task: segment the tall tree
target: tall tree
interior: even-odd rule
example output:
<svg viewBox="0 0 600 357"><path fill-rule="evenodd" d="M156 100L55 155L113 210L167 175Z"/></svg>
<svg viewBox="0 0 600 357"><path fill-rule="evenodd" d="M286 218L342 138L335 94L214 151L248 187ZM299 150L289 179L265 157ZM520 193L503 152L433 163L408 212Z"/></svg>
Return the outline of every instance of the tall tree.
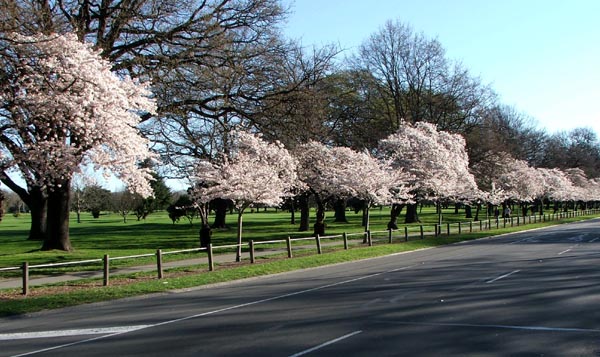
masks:
<svg viewBox="0 0 600 357"><path fill-rule="evenodd" d="M552 168L557 167L565 170L571 168L579 168L583 170L588 177L596 177L600 176L600 142L595 132L589 128L577 128L567 132L559 132L552 135L546 140L542 158L539 166Z"/></svg>
<svg viewBox="0 0 600 357"><path fill-rule="evenodd" d="M285 98L314 77L309 63L286 54L299 52L299 46L279 38L279 24L285 18L286 10L278 0L183 0L81 1L20 0L0 2L0 13L7 21L0 23L0 31L7 32L15 30L22 33L52 33L75 32L79 39L91 42L112 65L113 71L153 82L153 90L158 105L157 116L144 116L145 123L141 127L145 135L154 141L154 149L160 153L165 164L170 166L166 172L170 177L187 178L195 160L211 158L227 147L229 131L240 125L247 127L269 108L275 106L281 96ZM306 71L295 71L299 76L289 77L290 70L299 61L304 62ZM44 208L42 197L35 199Z"/></svg>
<svg viewBox="0 0 600 357"><path fill-rule="evenodd" d="M465 132L478 123L480 110L485 107L494 96L488 87L481 85L478 79L473 77L458 63L453 63L446 58L445 51L437 39L430 39L421 33L417 33L408 25L398 21L388 21L361 45L354 61L356 68L370 72L378 80L380 96L387 102L381 117L386 119L391 132L397 130L403 121L414 123L422 121L434 123L442 130Z"/></svg>
<svg viewBox="0 0 600 357"><path fill-rule="evenodd" d="M417 200L432 200L440 202L441 198L455 200L466 197L470 197L478 190L473 176L469 169L469 160L466 150L465 139L460 135L438 130L434 124L420 122L413 125L403 122L398 131L381 141L380 148L382 155L390 159L394 167L402 169L413 176L410 186ZM410 204L407 211L406 224L418 221L416 209L416 204ZM392 216L390 221L392 228L395 224L396 217Z"/></svg>
<svg viewBox="0 0 600 357"><path fill-rule="evenodd" d="M296 183L296 161L280 143L269 143L263 140L258 136L237 130L233 135L233 144L229 153L223 155L219 163L204 161L199 163L196 179L197 184L194 188L195 196L198 204L204 205L216 198L228 199L232 201L238 213L238 230L237 234L238 246L236 260L241 261L242 227L242 219L244 211L253 204L261 204L269 206L278 206L283 202L283 198L291 195L292 189Z"/></svg>
<svg viewBox="0 0 600 357"><path fill-rule="evenodd" d="M39 190L46 194L48 203L47 232L42 249L55 249L70 250L69 229L70 183L73 175L85 163L93 164L100 170L106 168L124 180L129 188L146 195L151 194L149 170L138 169L137 163L152 156L148 149L148 142L140 136L136 127L140 119L138 113L152 113L155 109L153 101L147 98L149 91L130 80L122 80L110 71L110 65L87 45L80 42L73 35L29 36L14 35L0 42L0 59L2 67L0 87L0 148L3 158L0 170L4 173L17 169L26 182L30 193ZM6 174L2 179L11 182ZM19 192L28 190L20 187Z"/></svg>

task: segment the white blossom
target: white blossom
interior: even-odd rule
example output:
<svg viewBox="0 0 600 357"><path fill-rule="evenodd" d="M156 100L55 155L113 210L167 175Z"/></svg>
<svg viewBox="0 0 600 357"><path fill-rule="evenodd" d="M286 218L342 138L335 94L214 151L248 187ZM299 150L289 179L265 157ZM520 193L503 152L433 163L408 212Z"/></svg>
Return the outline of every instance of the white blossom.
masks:
<svg viewBox="0 0 600 357"><path fill-rule="evenodd" d="M426 198L432 199L449 198L457 200L461 198L470 197L478 191L474 177L469 170L469 160L466 150L466 144L464 138L460 135L437 130L435 124L420 122L413 125L403 123L396 133L389 136L380 143L382 154L391 159L395 167L404 169L414 177L412 186Z"/></svg>
<svg viewBox="0 0 600 357"><path fill-rule="evenodd" d="M91 45L79 42L74 34L23 36L14 34L10 39L11 49L0 54L8 78L0 84L0 101L2 108L0 119L3 128L0 149L3 154L2 169L20 168L25 180L31 185L52 187L70 179L75 172L79 172L82 164L91 164L98 168L110 171L125 182L130 189L146 196L152 193L149 183L151 177L148 171L139 169L138 162L153 157L148 148L148 141L140 135L136 127L140 120L139 113L154 113L155 105L147 89L127 78L121 79L113 73L109 62L101 58L98 52L92 50Z"/></svg>

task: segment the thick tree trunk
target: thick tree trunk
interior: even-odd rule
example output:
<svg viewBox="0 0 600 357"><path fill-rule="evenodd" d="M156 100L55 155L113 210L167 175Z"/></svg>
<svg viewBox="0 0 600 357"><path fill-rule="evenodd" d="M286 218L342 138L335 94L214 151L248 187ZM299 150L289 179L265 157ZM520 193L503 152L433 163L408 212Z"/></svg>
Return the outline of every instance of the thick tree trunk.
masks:
<svg viewBox="0 0 600 357"><path fill-rule="evenodd" d="M212 205L215 211L215 216L214 221L212 227L217 229L222 228L227 228L226 223L226 217L229 204L229 201L224 199L216 199L212 201Z"/></svg>
<svg viewBox="0 0 600 357"><path fill-rule="evenodd" d="M0 173L0 179L7 187L17 194L22 201L29 207L31 219L30 229L29 233L28 240L34 240L41 241L45 240L46 234L46 223L47 219L46 215L47 211L46 200L47 200L45 192L41 187L29 187L29 191L19 186L8 176L3 173Z"/></svg>
<svg viewBox="0 0 600 357"><path fill-rule="evenodd" d="M300 224L299 231L303 232L309 230L310 222L310 216L309 195L307 194L302 194L299 198L300 211L301 215L300 220Z"/></svg>
<svg viewBox="0 0 600 357"><path fill-rule="evenodd" d="M24 201L28 206L30 210L31 222L28 240L44 241L46 239L47 229L47 198L40 188L37 187L30 189L29 198L26 202Z"/></svg>
<svg viewBox="0 0 600 357"><path fill-rule="evenodd" d="M47 230L47 234L41 250L51 250L55 249L67 251L73 251L69 237L69 222L70 200L70 181L66 180L62 182L60 187L56 187L48 192L48 197Z"/></svg>
<svg viewBox="0 0 600 357"><path fill-rule="evenodd" d="M345 199L337 199L334 203L334 222L347 223L348 223L348 221L346 215L346 210L347 206L346 201Z"/></svg>
<svg viewBox="0 0 600 357"><path fill-rule="evenodd" d="M398 229L397 220L403 209L405 205L403 204L394 204L391 206L390 215L390 221L389 221L387 226L388 230L391 229L396 230Z"/></svg>
<svg viewBox="0 0 600 357"><path fill-rule="evenodd" d="M405 219L405 223L415 223L420 222L419 218L418 217L417 207L417 203L413 203L415 204L408 204Z"/></svg>
<svg viewBox="0 0 600 357"><path fill-rule="evenodd" d="M465 218L473 218L472 210L472 206L470 205L466 205L465 208Z"/></svg>

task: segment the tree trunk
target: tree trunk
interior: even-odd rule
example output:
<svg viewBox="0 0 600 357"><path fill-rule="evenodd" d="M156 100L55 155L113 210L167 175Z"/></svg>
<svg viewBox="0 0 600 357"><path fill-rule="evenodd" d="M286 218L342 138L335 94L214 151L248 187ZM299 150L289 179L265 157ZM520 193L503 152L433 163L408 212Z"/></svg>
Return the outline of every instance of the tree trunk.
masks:
<svg viewBox="0 0 600 357"><path fill-rule="evenodd" d="M522 215L523 217L527 217L528 215L528 204L526 203L522 203L521 205Z"/></svg>
<svg viewBox="0 0 600 357"><path fill-rule="evenodd" d="M300 212L301 214L299 231L303 232L309 230L310 222L310 217L309 215L310 211L309 202L309 195L307 194L302 194L299 198Z"/></svg>
<svg viewBox="0 0 600 357"><path fill-rule="evenodd" d="M325 208L324 204L317 195L315 195L317 206L316 217L316 221L313 228L314 228L314 236L318 235L322 236L325 235L325 221L324 223L325 215Z"/></svg>
<svg viewBox="0 0 600 357"><path fill-rule="evenodd" d="M393 204L390 211L390 221L389 221L387 226L388 230L391 229L396 230L398 229L397 220L402 211L404 207L404 204Z"/></svg>
<svg viewBox="0 0 600 357"><path fill-rule="evenodd" d="M465 208L465 218L473 218L472 207L471 205L466 205Z"/></svg>
<svg viewBox="0 0 600 357"><path fill-rule="evenodd" d="M64 180L59 187L55 187L49 191L47 205L48 209L47 218L47 234L41 250L51 250L55 249L67 251L72 251L72 248L69 237L69 222L70 200L70 180Z"/></svg>
<svg viewBox="0 0 600 357"><path fill-rule="evenodd" d="M365 228L365 232L369 230L370 228L370 208L371 204L370 203L366 203L364 208L363 211L363 220Z"/></svg>
<svg viewBox="0 0 600 357"><path fill-rule="evenodd" d="M200 245L201 248L206 248L211 242L212 231L210 225L206 223L204 223L199 231Z"/></svg>
<svg viewBox="0 0 600 357"><path fill-rule="evenodd" d="M31 222L28 240L36 240L43 241L46 237L46 222L47 204L45 192L41 187L30 187L26 190L17 184L8 176L3 173L5 172L0 172L0 180L10 189L17 194L24 203L29 207L31 218Z"/></svg>
<svg viewBox="0 0 600 357"><path fill-rule="evenodd" d="M28 240L44 241L46 239L47 229L47 198L40 188L37 187L30 190L29 199L25 202L28 206L30 210L31 222Z"/></svg>
<svg viewBox="0 0 600 357"><path fill-rule="evenodd" d="M482 206L481 203L478 203L476 207L476 211L474 219L474 221L478 221L480 220L479 215L481 211Z"/></svg>
<svg viewBox="0 0 600 357"><path fill-rule="evenodd" d="M224 199L216 199L212 201L215 212L215 216L212 228L227 228L226 223L226 217L229 204L229 201Z"/></svg>
<svg viewBox="0 0 600 357"><path fill-rule="evenodd" d="M296 224L295 213L294 197L293 197L289 199L290 207L290 223L291 225L295 225Z"/></svg>
<svg viewBox="0 0 600 357"><path fill-rule="evenodd" d="M334 203L334 222L347 223L348 223L348 221L346 215L346 209L347 205L345 199L337 199Z"/></svg>
<svg viewBox="0 0 600 357"><path fill-rule="evenodd" d="M415 223L420 222L417 211L417 203L412 203L414 204L408 204L405 219L405 223Z"/></svg>

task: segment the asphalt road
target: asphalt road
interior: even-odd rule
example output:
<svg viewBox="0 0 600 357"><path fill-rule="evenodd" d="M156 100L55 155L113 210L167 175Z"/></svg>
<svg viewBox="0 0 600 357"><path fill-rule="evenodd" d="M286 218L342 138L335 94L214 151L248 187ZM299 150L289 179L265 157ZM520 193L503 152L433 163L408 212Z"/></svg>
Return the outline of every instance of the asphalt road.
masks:
<svg viewBox="0 0 600 357"><path fill-rule="evenodd" d="M190 290L77 307L0 320L0 355L73 356L468 356L600 356L600 243L600 219L374 259Z"/></svg>

